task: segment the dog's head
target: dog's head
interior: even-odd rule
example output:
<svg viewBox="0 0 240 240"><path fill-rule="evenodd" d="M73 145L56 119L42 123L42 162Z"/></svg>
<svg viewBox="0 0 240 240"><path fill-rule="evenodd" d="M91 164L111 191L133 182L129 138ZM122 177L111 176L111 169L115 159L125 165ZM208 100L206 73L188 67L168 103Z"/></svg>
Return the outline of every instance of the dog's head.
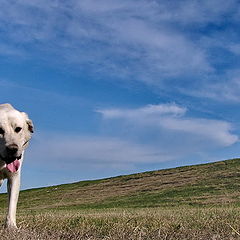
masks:
<svg viewBox="0 0 240 240"><path fill-rule="evenodd" d="M29 119L27 114L23 112L20 112L15 109L9 104L1 104L0 107L0 159L4 161L6 164L10 164L16 160L21 158L24 150L27 146L33 132L34 127L32 121Z"/></svg>

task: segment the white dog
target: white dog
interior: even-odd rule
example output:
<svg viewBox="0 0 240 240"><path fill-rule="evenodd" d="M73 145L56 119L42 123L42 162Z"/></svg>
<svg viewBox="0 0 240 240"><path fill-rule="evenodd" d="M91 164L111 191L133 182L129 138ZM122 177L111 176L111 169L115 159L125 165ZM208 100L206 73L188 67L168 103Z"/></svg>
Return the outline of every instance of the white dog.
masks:
<svg viewBox="0 0 240 240"><path fill-rule="evenodd" d="M8 211L6 219L6 228L17 228L16 223L16 211L19 192L20 184L20 178L21 168L23 161L24 150L27 146L33 132L33 124L26 113L20 112L15 109L9 104L0 104L0 186L6 177L8 180L7 184L8 194Z"/></svg>

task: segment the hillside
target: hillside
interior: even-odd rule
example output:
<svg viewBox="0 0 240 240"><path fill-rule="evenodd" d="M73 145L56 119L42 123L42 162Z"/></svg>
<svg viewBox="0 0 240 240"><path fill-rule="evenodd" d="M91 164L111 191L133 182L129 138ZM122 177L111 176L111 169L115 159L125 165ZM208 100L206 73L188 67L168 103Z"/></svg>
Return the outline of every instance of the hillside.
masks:
<svg viewBox="0 0 240 240"><path fill-rule="evenodd" d="M74 209L122 207L163 207L184 205L199 206L218 206L227 204L236 205L240 205L240 158L207 164L181 167L163 170L147 172L105 179L89 181L83 181L75 183L21 191L19 202L19 209L27 209L31 210L42 209ZM6 194L0 194L0 206L6 208Z"/></svg>

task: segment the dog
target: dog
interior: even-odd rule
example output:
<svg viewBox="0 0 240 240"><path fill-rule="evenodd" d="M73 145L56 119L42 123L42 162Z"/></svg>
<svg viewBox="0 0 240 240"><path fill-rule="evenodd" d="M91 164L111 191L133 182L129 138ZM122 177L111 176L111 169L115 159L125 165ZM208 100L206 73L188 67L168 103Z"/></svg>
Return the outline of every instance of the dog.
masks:
<svg viewBox="0 0 240 240"><path fill-rule="evenodd" d="M8 203L8 209L5 226L12 229L17 229L16 220L16 211L19 193L20 185L20 181L21 169L23 162L24 152L28 144L34 130L33 122L29 118L25 112L21 112L15 109L9 104L0 104L0 187L5 179L7 179Z"/></svg>

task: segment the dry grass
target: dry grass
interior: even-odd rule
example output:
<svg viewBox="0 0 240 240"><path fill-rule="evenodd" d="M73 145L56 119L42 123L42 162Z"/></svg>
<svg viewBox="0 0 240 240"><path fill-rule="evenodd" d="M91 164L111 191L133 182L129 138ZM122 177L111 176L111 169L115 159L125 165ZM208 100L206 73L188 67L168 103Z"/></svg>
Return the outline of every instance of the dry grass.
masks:
<svg viewBox="0 0 240 240"><path fill-rule="evenodd" d="M23 191L21 192L18 206L18 231L7 231L0 227L0 239L33 240L75 239L88 240L153 240L229 240L240 239L240 159L231 160L202 165L155 171L100 180L88 181ZM6 208L7 196L0 193L0 206L4 212ZM4 215L0 216L0 220L4 220Z"/></svg>
<svg viewBox="0 0 240 240"><path fill-rule="evenodd" d="M38 239L44 240L57 239L101 240L153 240L157 239L176 240L190 239L203 240L227 240L240 239L240 220L239 216L240 212L240 208L216 208L212 209L202 208L180 208L164 209L157 208L153 209L120 209L73 211L57 211L37 213L35 212L20 212L18 219L19 230L10 232L0 228L0 239L19 239L23 240Z"/></svg>

